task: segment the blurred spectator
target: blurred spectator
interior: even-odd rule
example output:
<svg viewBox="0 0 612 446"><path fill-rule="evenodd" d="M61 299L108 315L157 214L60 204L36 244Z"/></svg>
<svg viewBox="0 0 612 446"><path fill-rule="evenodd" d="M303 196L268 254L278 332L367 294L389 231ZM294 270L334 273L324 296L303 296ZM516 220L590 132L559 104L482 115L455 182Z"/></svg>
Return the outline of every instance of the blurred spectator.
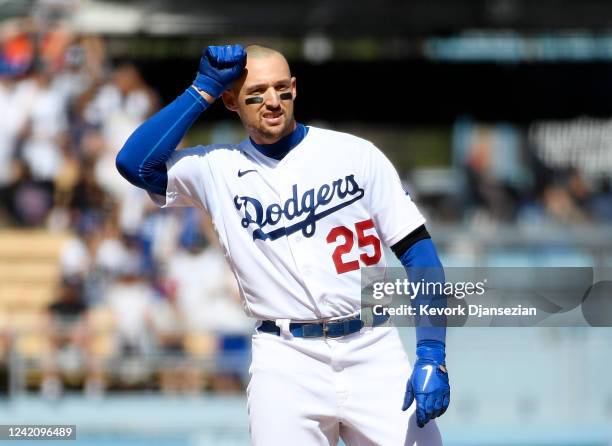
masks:
<svg viewBox="0 0 612 446"><path fill-rule="evenodd" d="M17 140L22 124L22 117L15 105L15 93L14 82L6 76L0 70L0 214L0 220L4 220L8 223L14 223L11 218L11 209L9 204L12 200L13 191L11 187L16 180L16 173L15 156Z"/></svg>
<svg viewBox="0 0 612 446"><path fill-rule="evenodd" d="M22 81L19 87L25 90L24 94L31 100L23 106L28 109L26 126L23 130L22 156L28 165L34 179L41 182L50 183L57 177L64 161L65 139L67 128L67 113L65 100L61 93L53 88L51 81L52 77L48 67L41 67L35 71L33 78Z"/></svg>
<svg viewBox="0 0 612 446"><path fill-rule="evenodd" d="M592 213L593 217L605 223L612 223L612 187L610 177L600 178L596 191L590 199L588 204L589 210Z"/></svg>
<svg viewBox="0 0 612 446"><path fill-rule="evenodd" d="M69 28L63 25L61 21L57 21L48 25L41 34L38 44L39 48L38 55L43 64L53 73L57 73L64 67L69 46L73 39L72 32Z"/></svg>
<svg viewBox="0 0 612 446"><path fill-rule="evenodd" d="M488 218L498 222L509 222L515 219L519 205L518 186L528 181L528 175L526 167L522 162L519 142L518 131L514 126L502 124L492 125L476 124L467 119L461 119L455 125L455 140L453 148L455 163L464 170L466 180L465 201L470 211L474 212L477 218Z"/></svg>
<svg viewBox="0 0 612 446"><path fill-rule="evenodd" d="M109 220L106 223L105 232L100 242L97 246L95 257L95 266L111 276L116 277L124 273L124 268L138 269L138 272L142 272L141 264L142 260L141 253L140 244L138 236L120 232L115 222Z"/></svg>
<svg viewBox="0 0 612 446"><path fill-rule="evenodd" d="M81 147L83 156L93 160L93 169L88 173L99 188L119 205L119 219L122 230L132 233L142 226L147 207L152 204L144 191L134 188L119 175L115 167L115 156L131 132L158 108L158 97L144 81L135 66L128 64L117 67L109 81L100 86L94 86L94 91L85 92L84 96L87 100L81 104L83 124L82 143Z"/></svg>
<svg viewBox="0 0 612 446"><path fill-rule="evenodd" d="M108 214L114 205L95 180L93 163L87 160L81 163L74 186L71 190L67 192L65 203L71 211L77 223L83 218L87 218L91 219L102 213Z"/></svg>
<svg viewBox="0 0 612 446"><path fill-rule="evenodd" d="M113 368L111 371L118 380L119 387L143 386L150 380L152 373L149 362L155 346L153 337L151 312L155 298L154 288L142 277L137 258L132 261L121 264L120 271L116 280L108 289L104 297L104 305L110 309L114 322L114 334L115 339Z"/></svg>
<svg viewBox="0 0 612 446"><path fill-rule="evenodd" d="M53 196L52 185L46 182L35 181L31 173L27 164L19 163L20 168L17 175L18 179L12 188L12 199L11 208L15 219L18 225L28 227L42 226L45 222L47 216L53 205Z"/></svg>
<svg viewBox="0 0 612 446"><path fill-rule="evenodd" d="M34 45L28 33L30 27L27 21L12 20L0 24L0 73L11 76L17 76L25 73L32 63L34 59L35 55Z"/></svg>
<svg viewBox="0 0 612 446"><path fill-rule="evenodd" d="M84 111L84 117L89 124L100 128L105 145L104 152L100 155L95 170L97 182L110 194L120 201L130 185L120 177L115 168L115 158L117 153L131 133L149 116L157 109L158 105L157 97L153 91L144 81L135 66L128 64L121 66L114 71L111 81L101 87Z"/></svg>
<svg viewBox="0 0 612 446"><path fill-rule="evenodd" d="M141 276L140 259L135 255L128 254L123 259L116 259L117 277L105 294L103 304L108 305L112 312L116 323L117 348L120 355L129 356L150 354L152 350L151 330L151 311L156 297L153 287Z"/></svg>
<svg viewBox="0 0 612 446"><path fill-rule="evenodd" d="M71 225L73 232L72 236L65 242L61 249L59 259L61 270L63 276L78 277L86 284L94 272L95 262L95 256L98 248L104 235L103 232L102 222L96 220L95 214L84 214L74 213Z"/></svg>
<svg viewBox="0 0 612 446"><path fill-rule="evenodd" d="M89 247L84 236L79 234L72 237L64 244L60 253L60 263L62 274L65 276L78 277L84 281L91 268L91 255Z"/></svg>
<svg viewBox="0 0 612 446"><path fill-rule="evenodd" d="M242 378L235 370L248 355L249 344L246 339L252 330L253 322L245 316L234 277L219 246L208 243L212 238L212 226L210 220L194 208L180 209L182 230L179 234L179 246L166 262L165 282L173 308L178 311L183 322L185 337L183 346L188 356L196 360L216 358L215 369L205 374L199 373L187 364L182 371L186 381L181 389L188 392L199 389L203 383L211 390L227 393L242 390Z"/></svg>
<svg viewBox="0 0 612 446"><path fill-rule="evenodd" d="M194 225L192 221L186 228L180 239L180 246L167 262L167 279L176 286L178 304L186 319L187 329L194 331L235 332L244 333L250 330L252 323L244 314L236 283L223 254L219 247L215 245L211 245L200 223Z"/></svg>
<svg viewBox="0 0 612 446"><path fill-rule="evenodd" d="M164 292L162 296L154 301L151 310L152 327L155 335L157 346L157 353L162 357L159 369L159 376L160 390L165 393L195 393L201 390L203 378L201 372L197 366L189 362L185 348L185 316L177 304L176 291L170 284L166 283L164 287Z"/></svg>
<svg viewBox="0 0 612 446"><path fill-rule="evenodd" d="M45 332L50 343L49 353L43 362L43 375L41 389L43 396L51 399L56 398L61 394L65 380L77 379L87 371L89 362L86 356L88 337L86 318L87 307L82 294L82 280L77 277L66 277L63 281L56 301L50 304L47 309Z"/></svg>
<svg viewBox="0 0 612 446"><path fill-rule="evenodd" d="M561 184L551 184L544 189L543 196L543 202L545 210L548 216L557 221L562 223L571 224L582 223L586 221L587 217L575 202L568 188Z"/></svg>

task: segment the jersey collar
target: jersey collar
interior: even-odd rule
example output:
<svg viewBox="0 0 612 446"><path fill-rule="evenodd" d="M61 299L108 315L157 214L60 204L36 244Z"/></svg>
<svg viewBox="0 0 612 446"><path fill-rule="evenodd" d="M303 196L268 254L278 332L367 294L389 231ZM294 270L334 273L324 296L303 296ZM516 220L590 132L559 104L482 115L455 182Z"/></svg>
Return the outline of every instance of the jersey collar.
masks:
<svg viewBox="0 0 612 446"><path fill-rule="evenodd" d="M261 145L256 143L250 138L249 138L252 145L261 153L266 156L280 161L285 156L296 146L302 141L308 132L308 128L298 122L293 132L272 144L265 144Z"/></svg>

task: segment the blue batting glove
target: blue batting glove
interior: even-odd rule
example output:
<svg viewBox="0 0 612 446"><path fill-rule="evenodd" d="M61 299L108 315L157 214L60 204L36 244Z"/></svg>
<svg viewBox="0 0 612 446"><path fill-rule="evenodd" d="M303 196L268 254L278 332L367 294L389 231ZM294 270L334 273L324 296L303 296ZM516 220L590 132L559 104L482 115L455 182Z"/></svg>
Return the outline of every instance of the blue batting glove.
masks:
<svg viewBox="0 0 612 446"><path fill-rule="evenodd" d="M201 90L218 99L222 92L229 88L234 81L240 77L246 64L247 55L242 46L238 45L225 45L223 46L210 46L205 49L201 58L199 66L199 71L193 84L197 89Z"/></svg>
<svg viewBox="0 0 612 446"><path fill-rule="evenodd" d="M407 383L405 396L402 411L407 410L416 398L416 411L417 425L422 428L428 421L440 416L447 410L450 400L450 388L448 375L445 365L445 347L442 342L427 340L418 343L416 351L417 358L410 378Z"/></svg>

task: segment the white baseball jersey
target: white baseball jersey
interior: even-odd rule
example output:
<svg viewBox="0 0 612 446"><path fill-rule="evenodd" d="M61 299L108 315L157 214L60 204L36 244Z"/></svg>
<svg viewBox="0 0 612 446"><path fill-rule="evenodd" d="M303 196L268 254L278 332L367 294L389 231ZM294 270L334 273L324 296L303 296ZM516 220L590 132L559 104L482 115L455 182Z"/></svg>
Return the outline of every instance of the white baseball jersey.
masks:
<svg viewBox="0 0 612 446"><path fill-rule="evenodd" d="M151 195L155 202L162 206L199 206L210 214L217 234L237 280L247 315L259 319L288 319L305 321L350 315L359 311L361 300L361 266L387 266L382 244L392 246L426 221L402 187L397 172L385 156L370 142L348 134L310 127L307 136L280 161L261 154L248 139L236 145L220 145L200 146L175 152L167 163L168 181L166 196Z"/></svg>

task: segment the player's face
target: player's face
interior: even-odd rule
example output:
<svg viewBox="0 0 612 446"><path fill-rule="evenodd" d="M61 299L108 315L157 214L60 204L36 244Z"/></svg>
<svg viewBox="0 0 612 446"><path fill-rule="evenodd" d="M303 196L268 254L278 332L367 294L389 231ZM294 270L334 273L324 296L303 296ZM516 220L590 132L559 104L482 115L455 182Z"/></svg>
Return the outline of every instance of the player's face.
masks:
<svg viewBox="0 0 612 446"><path fill-rule="evenodd" d="M295 122L293 116L293 100L296 95L296 80L291 76L288 64L284 58L276 53L266 57L252 58L247 58L245 74L223 98L226 105L229 109L237 112L250 137L258 144L272 144L287 135L295 128Z"/></svg>

